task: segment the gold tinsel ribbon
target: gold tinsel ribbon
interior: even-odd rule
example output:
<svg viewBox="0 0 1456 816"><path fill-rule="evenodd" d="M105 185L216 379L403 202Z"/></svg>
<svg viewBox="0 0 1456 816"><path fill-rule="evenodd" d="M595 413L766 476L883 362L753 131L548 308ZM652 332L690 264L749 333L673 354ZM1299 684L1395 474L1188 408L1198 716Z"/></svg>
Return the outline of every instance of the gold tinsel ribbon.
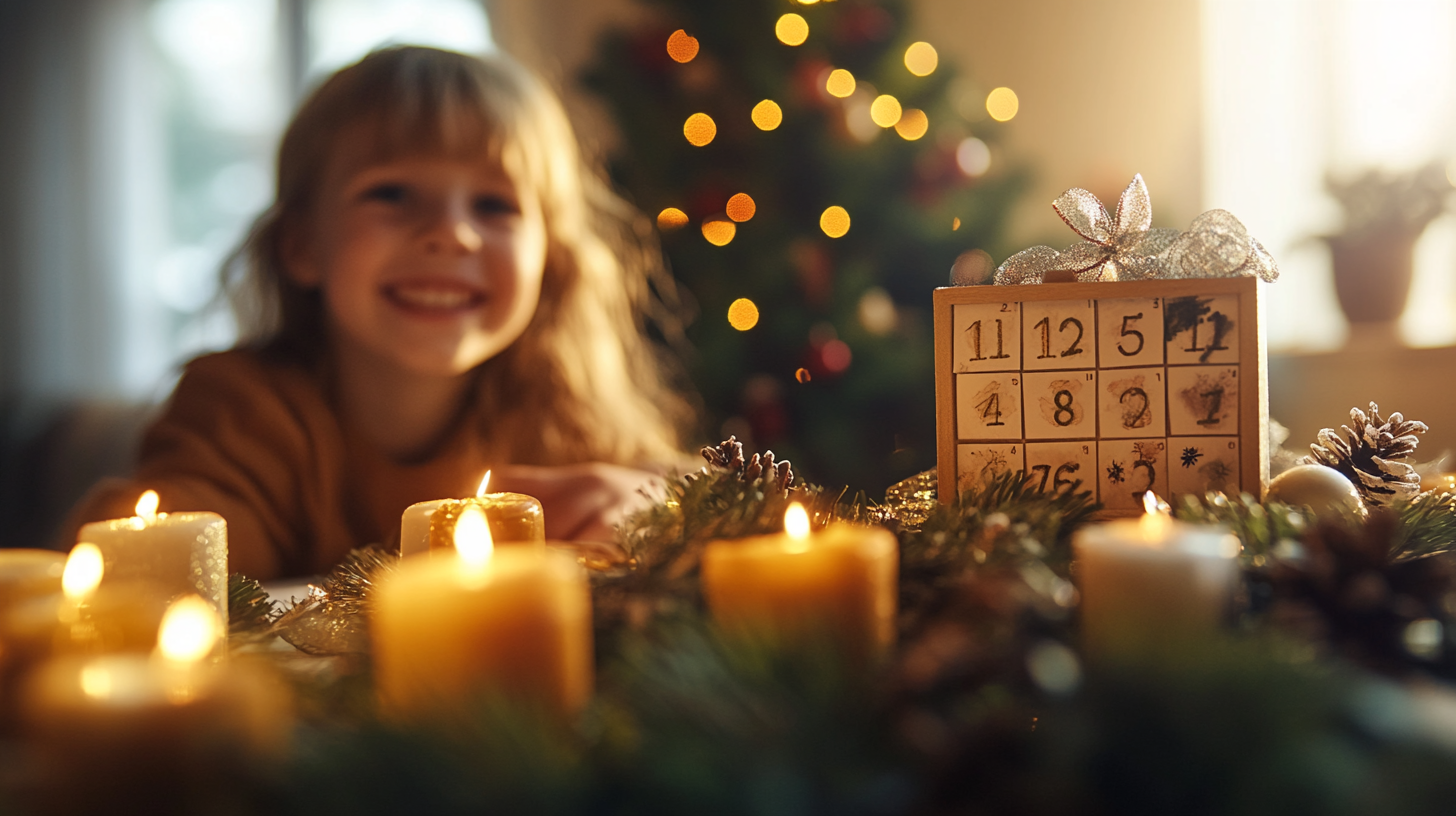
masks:
<svg viewBox="0 0 1456 816"><path fill-rule="evenodd" d="M870 520L878 523L895 522L907 530L915 530L928 519L938 504L938 479L936 470L928 470L894 484L887 489L884 503L869 509Z"/></svg>
<svg viewBox="0 0 1456 816"><path fill-rule="evenodd" d="M1270 283L1278 277L1277 263L1234 215L1218 208L1199 215L1186 231L1151 227L1151 204L1147 188L1139 173L1120 196L1115 219L1092 193L1078 187L1065 191L1051 206L1068 226L1085 240L1060 250L1038 245L1011 256L995 271L995 284L1033 284L1056 278L1098 281L1226 277L1255 275Z"/></svg>

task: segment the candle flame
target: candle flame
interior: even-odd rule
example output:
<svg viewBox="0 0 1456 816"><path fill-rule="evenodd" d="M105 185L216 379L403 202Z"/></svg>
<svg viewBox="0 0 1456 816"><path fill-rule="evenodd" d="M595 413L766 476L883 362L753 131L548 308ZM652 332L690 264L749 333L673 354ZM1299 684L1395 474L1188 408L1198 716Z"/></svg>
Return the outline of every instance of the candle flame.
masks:
<svg viewBox="0 0 1456 816"><path fill-rule="evenodd" d="M785 531L789 539L788 549L792 552L805 552L809 549L808 544L810 533L810 521L806 510L801 503L793 502L786 511L784 522Z"/></svg>
<svg viewBox="0 0 1456 816"><path fill-rule="evenodd" d="M185 663L195 663L206 657L213 649L222 634L220 622L215 612L209 604L197 595L189 594L174 601L165 612L159 630L157 651L167 660Z"/></svg>
<svg viewBox="0 0 1456 816"><path fill-rule="evenodd" d="M79 678L82 692L89 697L97 699L103 699L110 696L113 685L111 673L105 666L87 665L82 668Z"/></svg>
<svg viewBox="0 0 1456 816"><path fill-rule="evenodd" d="M153 490L147 490L140 497L135 507L135 515L150 524L156 521L159 504L159 494Z"/></svg>
<svg viewBox="0 0 1456 816"><path fill-rule="evenodd" d="M491 477L491 471L487 469L480 483L476 493L476 498L483 497L487 494L488 484Z"/></svg>
<svg viewBox="0 0 1456 816"><path fill-rule="evenodd" d="M1160 512L1158 497L1150 490L1144 493L1142 500L1144 509L1146 514L1156 514Z"/></svg>
<svg viewBox="0 0 1456 816"><path fill-rule="evenodd" d="M65 564L62 576L62 587L65 597L73 601L80 601L95 590L99 585L104 574L104 559L101 550L94 544L87 542L77 543L70 553Z"/></svg>
<svg viewBox="0 0 1456 816"><path fill-rule="evenodd" d="M472 568L480 568L486 566L493 556L493 542L485 513L481 508L472 505L462 509L454 530L454 542L460 560Z"/></svg>
<svg viewBox="0 0 1456 816"><path fill-rule="evenodd" d="M1139 518L1139 529L1146 544L1159 544L1163 543L1171 531L1173 523L1171 518L1166 507L1150 489L1143 496L1144 515Z"/></svg>

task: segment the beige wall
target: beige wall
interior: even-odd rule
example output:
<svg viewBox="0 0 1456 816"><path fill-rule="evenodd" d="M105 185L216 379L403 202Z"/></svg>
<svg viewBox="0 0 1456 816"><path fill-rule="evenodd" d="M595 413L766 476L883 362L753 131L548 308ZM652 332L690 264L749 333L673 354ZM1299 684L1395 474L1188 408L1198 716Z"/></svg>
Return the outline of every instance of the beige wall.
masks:
<svg viewBox="0 0 1456 816"><path fill-rule="evenodd" d="M1051 239L1059 247L1076 239L1062 226L1048 204L1064 190L1077 185L1095 192L1110 208L1133 174L1141 172L1150 189L1156 225L1183 228L1201 211L1200 101L1201 85L1198 0L914 0L916 31L984 89L1007 85L1019 94L1020 112L1011 122L999 125L988 120L983 126L1003 129L1002 144L1012 161L1025 160L1036 175L1033 186L1018 208L1012 224L1014 246Z"/></svg>

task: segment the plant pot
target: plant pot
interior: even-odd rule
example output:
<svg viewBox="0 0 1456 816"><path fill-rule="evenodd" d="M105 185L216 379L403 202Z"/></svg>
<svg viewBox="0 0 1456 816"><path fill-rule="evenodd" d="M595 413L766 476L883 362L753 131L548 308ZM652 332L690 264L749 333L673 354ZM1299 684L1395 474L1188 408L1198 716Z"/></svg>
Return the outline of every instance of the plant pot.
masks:
<svg viewBox="0 0 1456 816"><path fill-rule="evenodd" d="M1341 308L1352 327L1367 324L1390 324L1395 322L1404 310L1411 287L1414 245L1420 234L1403 227L1323 237L1331 252L1335 291Z"/></svg>

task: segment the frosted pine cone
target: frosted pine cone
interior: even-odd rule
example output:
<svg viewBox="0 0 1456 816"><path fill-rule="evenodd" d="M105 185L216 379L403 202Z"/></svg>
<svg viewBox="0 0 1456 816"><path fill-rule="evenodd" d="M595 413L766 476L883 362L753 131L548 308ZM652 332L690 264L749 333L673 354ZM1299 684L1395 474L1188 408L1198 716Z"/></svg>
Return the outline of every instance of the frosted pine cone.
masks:
<svg viewBox="0 0 1456 816"><path fill-rule="evenodd" d="M1382 419L1376 403L1371 402L1369 416L1356 407L1351 409L1351 425L1343 426L1344 440L1333 428L1320 430L1317 444L1311 445L1312 455L1304 461L1333 468L1352 480L1368 505L1388 505L1398 499L1409 499L1420 491L1420 478L1412 466L1402 461L1413 454L1418 444L1417 434L1427 432L1428 426L1420 421L1406 421L1400 412L1393 412L1388 420Z"/></svg>

